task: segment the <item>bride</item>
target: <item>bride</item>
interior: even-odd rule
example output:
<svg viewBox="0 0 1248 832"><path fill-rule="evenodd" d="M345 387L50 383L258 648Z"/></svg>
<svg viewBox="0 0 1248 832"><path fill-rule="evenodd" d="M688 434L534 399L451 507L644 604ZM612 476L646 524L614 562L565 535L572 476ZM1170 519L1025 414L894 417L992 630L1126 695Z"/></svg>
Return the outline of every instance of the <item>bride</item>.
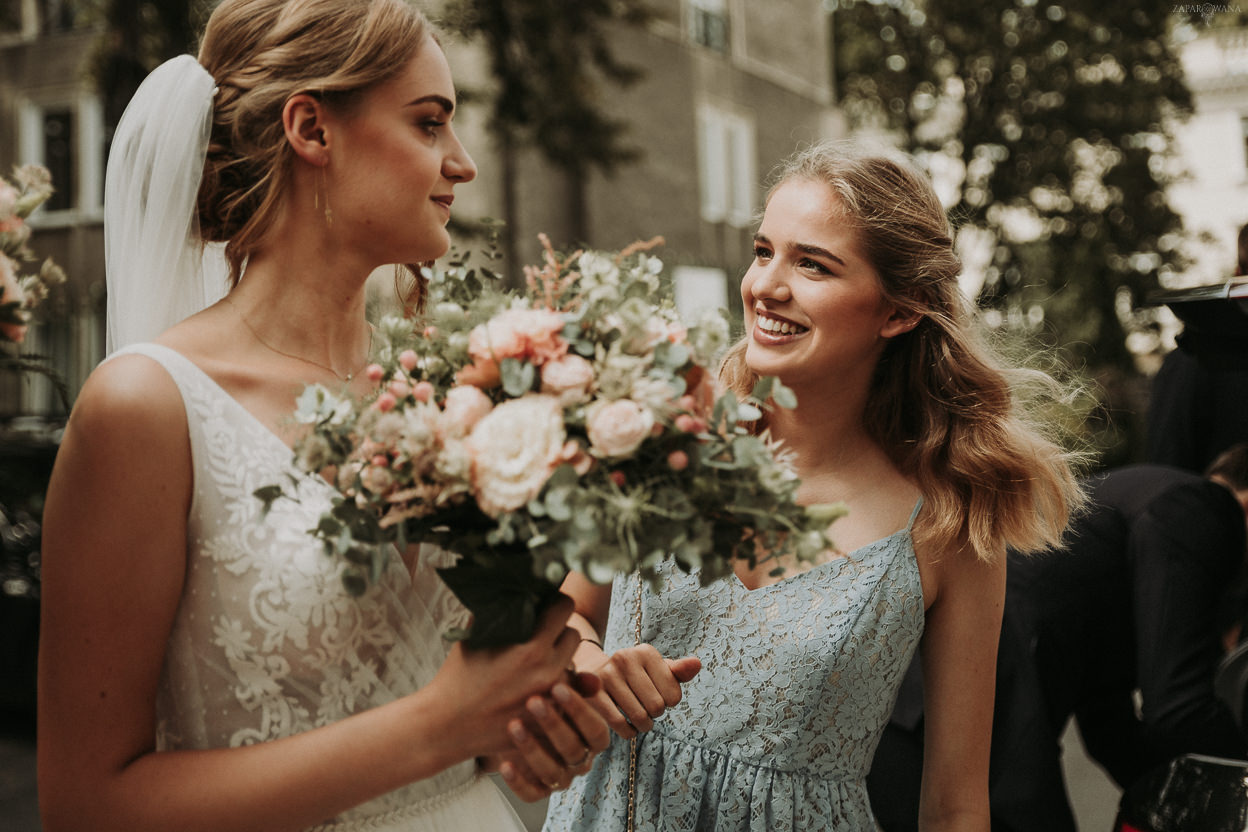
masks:
<svg viewBox="0 0 1248 832"><path fill-rule="evenodd" d="M339 564L308 533L334 493L326 481L303 476L295 500L280 500L266 518L252 491L291 476L294 399L307 382L364 392L370 329L364 317L366 276L380 264L425 262L446 253L453 190L477 172L452 129L455 93L446 60L425 19L402 0L224 0L211 16L198 60L185 55L161 66L141 87L118 128L109 163L107 215L110 356L89 378L72 413L49 490L45 520L38 757L40 798L46 830L512 830L521 826L498 790L478 772L478 757L501 761L501 774L522 798L537 799L567 785L607 743L606 724L563 676L580 637L565 625L570 603L550 610L532 641L507 649L469 652L441 640L454 606L434 571L437 551L393 558L388 573L359 599L344 593ZM224 263L202 254L203 243L224 243Z"/></svg>

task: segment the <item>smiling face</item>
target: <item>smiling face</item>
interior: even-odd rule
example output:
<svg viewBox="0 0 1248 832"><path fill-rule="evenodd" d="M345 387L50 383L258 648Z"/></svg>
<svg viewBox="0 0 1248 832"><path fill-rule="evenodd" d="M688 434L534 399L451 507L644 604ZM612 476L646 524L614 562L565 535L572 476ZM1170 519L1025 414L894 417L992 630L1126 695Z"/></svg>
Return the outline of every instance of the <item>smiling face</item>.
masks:
<svg viewBox="0 0 1248 832"><path fill-rule="evenodd" d="M745 359L749 368L760 375L775 375L790 386L829 385L852 385L865 391L887 339L913 328L914 321L902 318L884 297L879 275L861 253L857 232L849 222L834 192L823 183L793 178L780 185L771 195L755 240L754 259L741 284L747 340Z"/></svg>
<svg viewBox="0 0 1248 832"><path fill-rule="evenodd" d="M477 169L452 129L455 93L450 70L442 50L432 38L426 39L411 62L395 77L368 90L350 111L330 116L329 125L333 143L326 187L336 226L343 222L349 234L343 239L355 241L377 263L412 263L435 259L445 253L451 241L445 227L450 217L454 186L474 179Z"/></svg>

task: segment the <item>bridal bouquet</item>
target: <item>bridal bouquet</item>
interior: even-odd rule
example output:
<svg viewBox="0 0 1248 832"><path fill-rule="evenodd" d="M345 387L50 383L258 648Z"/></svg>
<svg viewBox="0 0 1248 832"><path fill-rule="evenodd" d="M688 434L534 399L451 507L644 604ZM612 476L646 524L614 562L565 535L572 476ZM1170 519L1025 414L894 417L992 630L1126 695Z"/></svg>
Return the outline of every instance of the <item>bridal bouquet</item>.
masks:
<svg viewBox="0 0 1248 832"><path fill-rule="evenodd" d="M378 327L379 346L368 372L378 390L362 402L313 385L300 397L295 418L310 430L295 448L300 467L312 473L334 467L339 494L314 531L332 555L347 559L344 581L356 593L379 576L391 544L434 543L461 556L440 575L474 615L470 632L452 634L480 647L524 641L570 569L600 583L635 570L657 585L655 566L669 556L683 569L698 568L705 583L731 574L735 557L756 562L786 554L809 560L832 545L825 530L841 511L837 506L800 507L794 500L798 482L775 447L746 428L770 407L794 405L793 393L773 379L761 382L746 402L716 388L711 365L728 340L727 323L716 313L687 326L680 322L660 277L663 264L641 244L615 254L581 251L562 258L543 236L545 264L525 269L526 290L507 293L496 275L461 258L443 270L427 270L430 314L418 325L404 318L385 319ZM256 492L265 501L282 496L280 485Z"/></svg>

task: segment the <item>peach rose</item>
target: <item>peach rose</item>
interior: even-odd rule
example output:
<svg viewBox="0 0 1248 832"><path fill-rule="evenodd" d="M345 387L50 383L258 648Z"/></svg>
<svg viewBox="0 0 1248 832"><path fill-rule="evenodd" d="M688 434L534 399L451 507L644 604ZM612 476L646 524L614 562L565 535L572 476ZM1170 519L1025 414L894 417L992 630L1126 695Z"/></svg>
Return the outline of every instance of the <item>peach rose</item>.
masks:
<svg viewBox="0 0 1248 832"><path fill-rule="evenodd" d="M507 401L499 405L477 423L465 443L472 458L472 486L481 510L493 516L520 508L539 493L561 460L566 438L562 416L562 407L557 398L548 395L534 394Z"/></svg>
<svg viewBox="0 0 1248 832"><path fill-rule="evenodd" d="M440 429L444 436L460 438L468 435L479 421L493 409L493 403L478 387L467 385L453 387L448 390L439 422Z"/></svg>
<svg viewBox="0 0 1248 832"><path fill-rule="evenodd" d="M591 406L587 415L587 431L592 450L599 456L608 457L626 456L632 453L649 434L654 421L652 412L629 399L619 399L609 402L597 402Z"/></svg>
<svg viewBox="0 0 1248 832"><path fill-rule="evenodd" d="M19 318L23 318L25 313L20 309L25 300L25 296L18 282L12 261L6 256L0 253L0 303L10 303L16 300L19 305L17 314ZM27 324L4 321L0 321L0 338L16 343L22 343L27 330Z"/></svg>
<svg viewBox="0 0 1248 832"><path fill-rule="evenodd" d="M541 391L558 396L564 406L581 402L588 396L590 387L594 380L593 364L576 354L565 354L543 365L541 371Z"/></svg>
<svg viewBox="0 0 1248 832"><path fill-rule="evenodd" d="M470 332L468 350L476 363L486 360L500 361L505 358L530 359L540 364L566 354L568 346L560 335L564 325L561 315L549 309L508 309L496 315L486 323L477 326Z"/></svg>
<svg viewBox="0 0 1248 832"><path fill-rule="evenodd" d="M489 389L497 386L501 381L501 373L498 363L492 359L486 358L479 358L474 360L473 364L464 367L457 372L455 377L457 384L474 386L483 389Z"/></svg>

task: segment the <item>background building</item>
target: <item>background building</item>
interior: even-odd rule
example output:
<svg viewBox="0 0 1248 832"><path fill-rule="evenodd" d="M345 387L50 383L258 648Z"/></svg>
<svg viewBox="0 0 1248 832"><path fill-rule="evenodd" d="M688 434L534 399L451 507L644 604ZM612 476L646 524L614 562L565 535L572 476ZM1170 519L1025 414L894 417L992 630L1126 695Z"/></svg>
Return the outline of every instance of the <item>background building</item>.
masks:
<svg viewBox="0 0 1248 832"><path fill-rule="evenodd" d="M1239 230L1248 220L1248 29L1197 27L1188 31L1186 40L1178 46L1188 84L1193 96L1194 112L1186 122L1174 126L1181 154L1180 161L1188 176L1171 187L1170 194L1173 208L1183 216L1185 228L1193 234L1187 249L1194 262L1183 278L1188 286L1220 282L1233 275L1236 262L1236 241Z"/></svg>

